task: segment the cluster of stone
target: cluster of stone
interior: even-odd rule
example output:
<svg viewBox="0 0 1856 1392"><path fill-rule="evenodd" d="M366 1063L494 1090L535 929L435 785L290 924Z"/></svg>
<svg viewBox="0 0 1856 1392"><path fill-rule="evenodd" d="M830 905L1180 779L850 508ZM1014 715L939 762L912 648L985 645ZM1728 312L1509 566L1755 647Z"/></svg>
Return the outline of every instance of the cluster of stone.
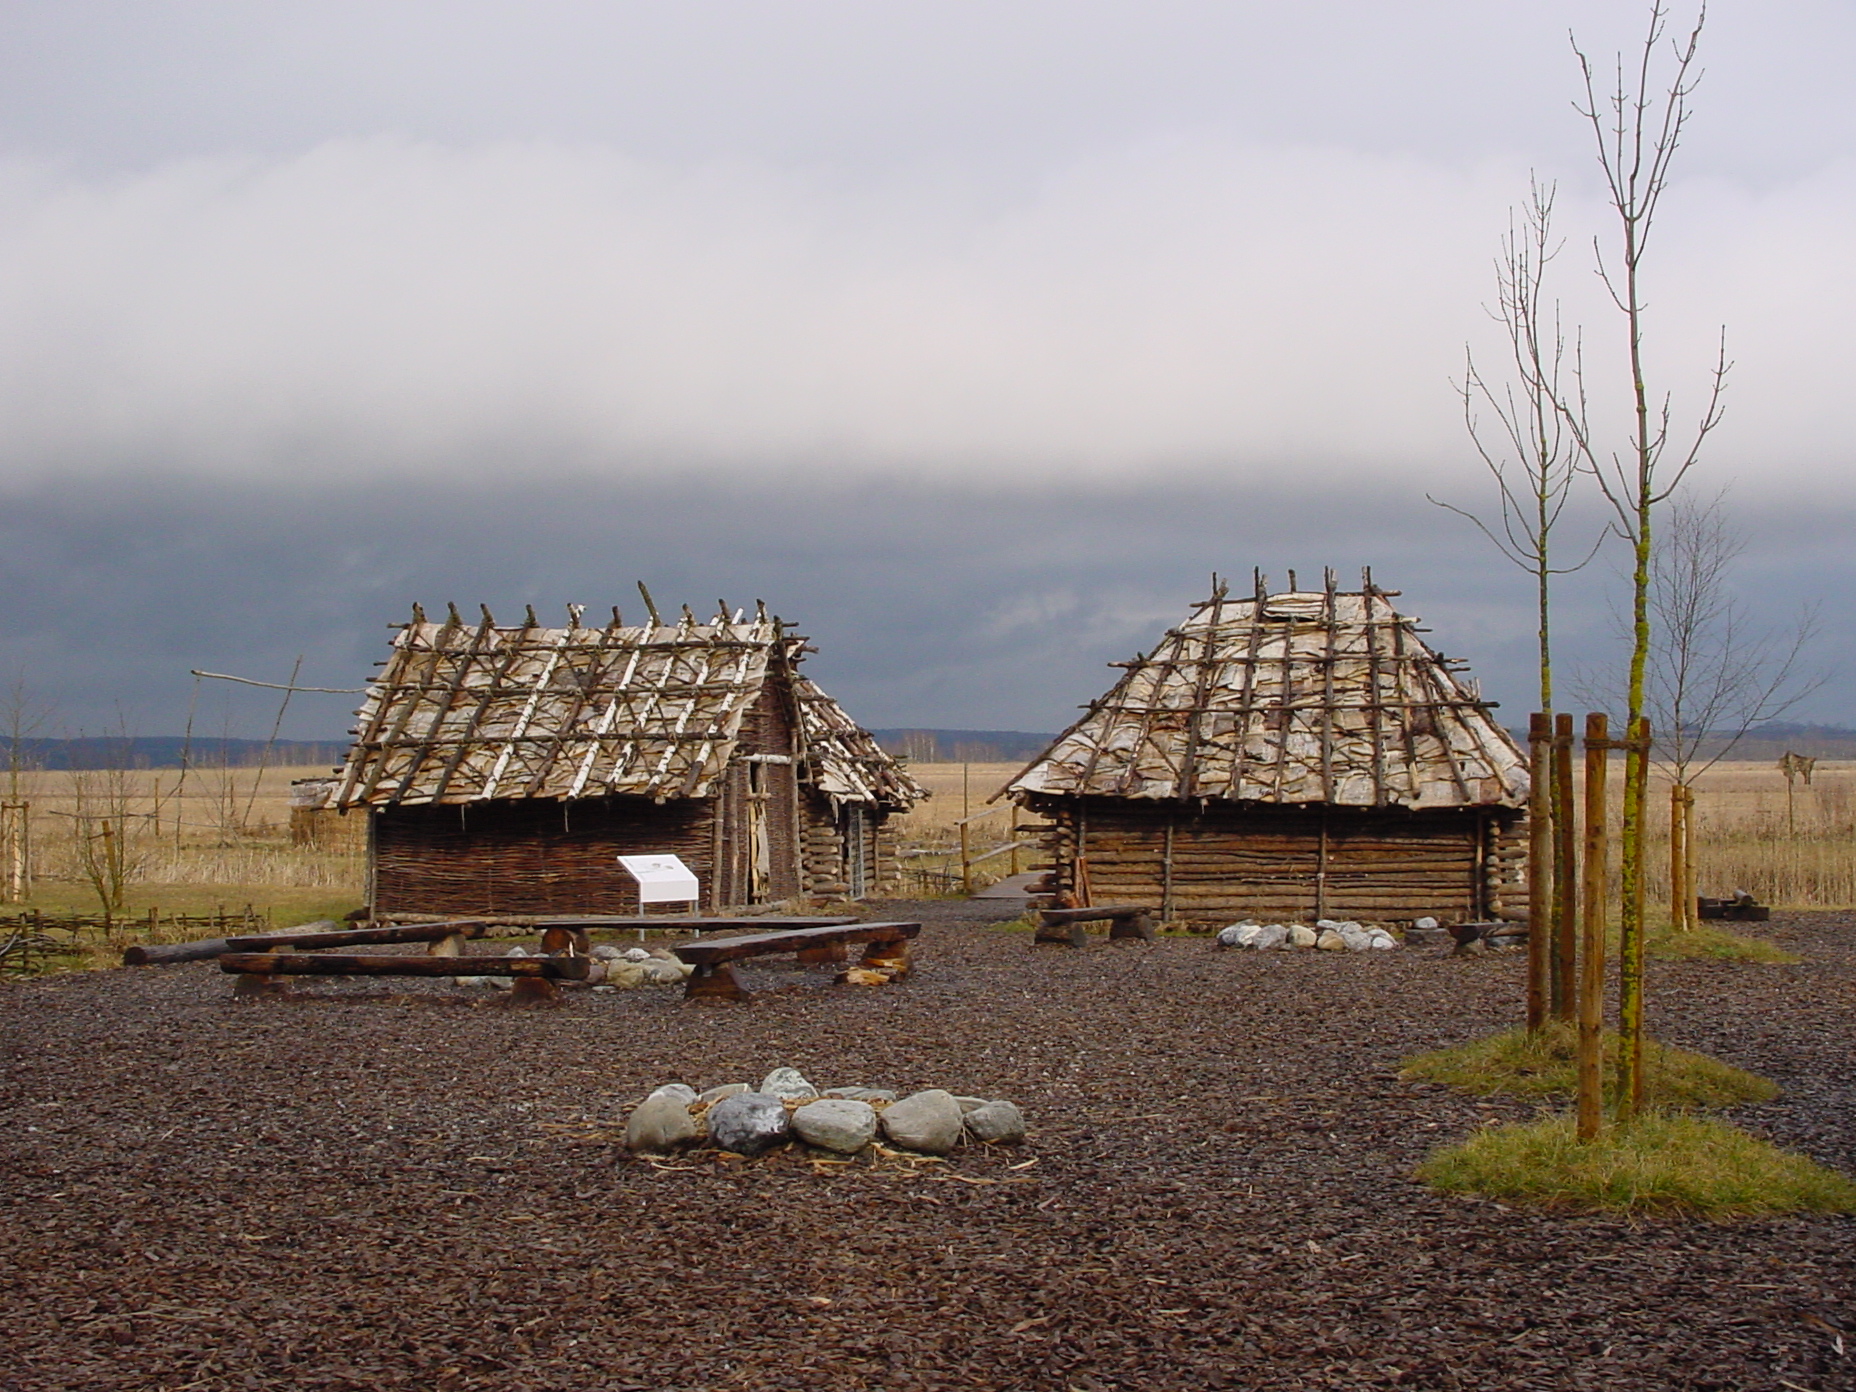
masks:
<svg viewBox="0 0 1856 1392"><path fill-rule="evenodd" d="M693 972L693 966L683 962L666 948L645 949L637 947L621 950L606 943L593 948L588 980L596 991L617 991L652 985L681 985Z"/></svg>
<svg viewBox="0 0 1856 1392"><path fill-rule="evenodd" d="M770 1072L757 1088L745 1083L726 1084L700 1093L682 1083L658 1087L634 1109L627 1120L625 1143L632 1152L660 1154L703 1143L743 1156L758 1156L778 1146L796 1142L834 1155L855 1156L881 1141L899 1149L930 1155L947 1155L963 1143L1010 1144L1025 1139L1025 1120L1016 1104L928 1089L902 1097L889 1090L850 1086L817 1089L797 1069L782 1067Z"/></svg>
<svg viewBox="0 0 1856 1392"><path fill-rule="evenodd" d="M1350 921L1320 919L1312 926L1299 923L1264 923L1248 920L1226 927L1216 935L1216 944L1221 947L1255 950L1306 949L1337 951L1391 950L1401 945L1386 928Z"/></svg>
<svg viewBox="0 0 1856 1392"><path fill-rule="evenodd" d="M638 947L622 950L601 943L593 949L586 982L599 991L614 991L650 985L680 985L693 973L693 966L682 962L668 948L647 949ZM513 983L511 978L466 976L455 979L459 985L509 990ZM520 945L505 952L504 957L521 958L532 955Z"/></svg>

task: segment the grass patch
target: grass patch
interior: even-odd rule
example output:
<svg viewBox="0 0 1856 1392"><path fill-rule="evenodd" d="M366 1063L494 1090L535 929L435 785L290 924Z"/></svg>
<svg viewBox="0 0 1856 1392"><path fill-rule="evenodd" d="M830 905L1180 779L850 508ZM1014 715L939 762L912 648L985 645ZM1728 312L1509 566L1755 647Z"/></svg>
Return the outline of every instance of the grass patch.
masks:
<svg viewBox="0 0 1856 1392"><path fill-rule="evenodd" d="M1576 1029L1558 1021L1533 1034L1519 1027L1461 1045L1425 1053L1404 1061L1402 1077L1438 1082L1479 1096L1506 1095L1538 1099L1570 1099L1576 1095ZM1725 1107L1777 1097L1779 1088L1769 1080L1707 1056L1645 1040L1644 1096L1648 1106L1672 1110ZM1603 1077L1607 1099L1614 1097L1619 1066L1618 1036L1609 1030L1602 1037Z"/></svg>
<svg viewBox="0 0 1856 1392"><path fill-rule="evenodd" d="M1646 955L1656 960L1718 960L1773 964L1797 964L1803 959L1767 940L1738 934L1710 923L1704 923L1689 931L1675 932L1666 927L1652 928L1645 942Z"/></svg>
<svg viewBox="0 0 1856 1392"><path fill-rule="evenodd" d="M1592 1144L1580 1145L1571 1116L1556 1115L1527 1123L1495 1125L1481 1130L1460 1145L1437 1151L1418 1168L1417 1178L1435 1189L1570 1209L1641 1216L1689 1214L1720 1220L1793 1212L1856 1212L1856 1181L1716 1120L1654 1111L1627 1126L1610 1126Z"/></svg>
<svg viewBox="0 0 1856 1392"><path fill-rule="evenodd" d="M123 950L131 945L172 943L213 936L213 929L195 926L180 927L167 921L165 915L202 916L227 913L235 920L227 929L234 934L241 931L237 921L247 908L259 917L250 931L257 933L324 919L340 919L362 901L353 891L316 886L236 885L133 885L113 932L106 937L98 929L86 929L69 943L69 949L34 957L31 976L65 971L110 969L121 966ZM7 904L0 913L29 915L35 908L51 918L67 914L96 916L99 912L95 895L79 885L37 884L31 904ZM160 917L156 931L149 932L145 915L153 908ZM49 936L62 942L64 934L47 931Z"/></svg>

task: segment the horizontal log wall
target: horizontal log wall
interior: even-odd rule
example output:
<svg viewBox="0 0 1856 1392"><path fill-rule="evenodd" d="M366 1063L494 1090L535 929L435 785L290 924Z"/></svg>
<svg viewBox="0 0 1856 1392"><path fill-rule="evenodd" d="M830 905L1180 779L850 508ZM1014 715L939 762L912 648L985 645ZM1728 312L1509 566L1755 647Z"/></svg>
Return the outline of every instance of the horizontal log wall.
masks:
<svg viewBox="0 0 1856 1392"><path fill-rule="evenodd" d="M398 806L374 813L374 881L376 913L403 911L466 915L486 913L632 913L637 911L636 885L616 862L618 854L672 853L681 856L707 891L713 872L712 803L700 799L657 803L641 797L576 801L502 800L458 806Z"/></svg>
<svg viewBox="0 0 1856 1392"><path fill-rule="evenodd" d="M1318 917L1397 921L1429 915L1454 922L1525 907L1525 897L1515 890L1522 864L1512 859L1520 817L1500 809L1410 812L1393 809L1263 809L1156 805L1095 799L1051 801L1036 807L1052 816L1042 859L1050 889L1098 904L1120 901L1162 902L1171 919L1209 928L1247 917L1310 921ZM1084 873L1077 873L1080 844Z"/></svg>

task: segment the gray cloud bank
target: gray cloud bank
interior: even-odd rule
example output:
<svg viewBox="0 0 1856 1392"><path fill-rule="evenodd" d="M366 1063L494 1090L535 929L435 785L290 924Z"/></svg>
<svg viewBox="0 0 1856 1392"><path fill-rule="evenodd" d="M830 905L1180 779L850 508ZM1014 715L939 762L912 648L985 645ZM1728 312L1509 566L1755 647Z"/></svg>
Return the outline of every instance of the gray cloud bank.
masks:
<svg viewBox="0 0 1856 1392"><path fill-rule="evenodd" d="M19 158L0 164L0 471L13 480L145 471L305 484L393 476L454 481L472 462L570 476L684 470L876 477L1134 479L1166 471L1320 471L1330 480L1401 477L1435 485L1461 475L1466 454L1450 388L1466 337L1486 341L1490 248L1526 172L1509 161L1466 171L1419 158L1181 138L1103 148L1005 195L921 172L851 188L764 166L656 166L607 150L512 142L461 151L389 138L334 142L286 159L197 159L125 176L86 175ZM1846 489L1845 327L1856 315L1856 162L1765 190L1704 180L1673 198L1653 280L1652 365L1689 387L1702 380L1720 323L1740 364L1716 460L1789 492ZM1576 242L1598 212L1568 193L1564 291L1583 318L1604 408L1620 339Z"/></svg>

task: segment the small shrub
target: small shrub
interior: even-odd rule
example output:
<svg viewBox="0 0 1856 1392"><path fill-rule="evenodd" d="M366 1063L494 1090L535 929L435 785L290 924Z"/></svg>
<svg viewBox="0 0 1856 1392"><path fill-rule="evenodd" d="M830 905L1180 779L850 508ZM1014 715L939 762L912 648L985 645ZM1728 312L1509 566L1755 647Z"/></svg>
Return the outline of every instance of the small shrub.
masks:
<svg viewBox="0 0 1856 1392"><path fill-rule="evenodd" d="M1690 1214L1716 1220L1795 1212L1856 1212L1856 1181L1716 1120L1652 1111L1629 1125L1608 1127L1593 1143L1580 1144L1571 1117L1558 1114L1528 1123L1495 1125L1478 1131L1461 1144L1434 1152L1419 1168L1415 1176L1435 1189L1576 1210L1648 1216Z"/></svg>
<svg viewBox="0 0 1856 1392"><path fill-rule="evenodd" d="M1540 1099L1569 1099L1576 1095L1576 1028L1560 1021L1533 1033L1519 1027L1461 1045L1419 1055L1404 1062L1403 1077L1438 1082L1479 1096L1504 1095ZM1644 1096L1649 1106L1678 1110L1725 1107L1777 1097L1779 1088L1769 1080L1707 1056L1645 1040ZM1619 1062L1617 1034L1606 1030L1600 1042L1606 1098L1614 1098Z"/></svg>

